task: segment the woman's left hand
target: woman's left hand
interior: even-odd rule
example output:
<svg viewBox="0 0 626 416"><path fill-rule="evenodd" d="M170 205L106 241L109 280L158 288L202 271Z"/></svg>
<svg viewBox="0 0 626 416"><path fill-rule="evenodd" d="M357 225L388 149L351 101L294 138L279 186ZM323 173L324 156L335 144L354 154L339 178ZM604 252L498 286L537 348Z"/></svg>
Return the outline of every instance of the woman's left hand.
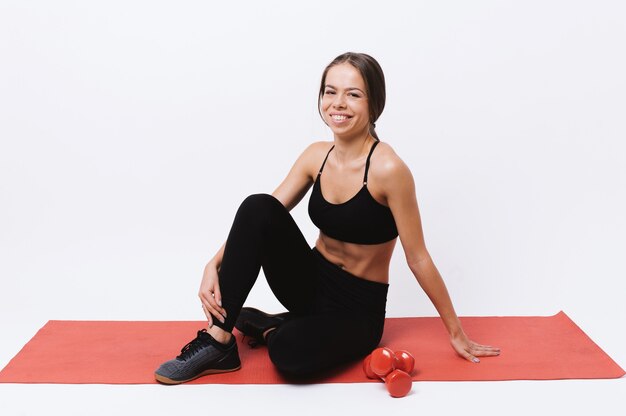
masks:
<svg viewBox="0 0 626 416"><path fill-rule="evenodd" d="M462 357L474 363L478 363L481 361L476 357L485 356L498 356L500 353L500 349L496 347L478 344L472 341L462 332L459 335L451 337L451 344L455 351Z"/></svg>

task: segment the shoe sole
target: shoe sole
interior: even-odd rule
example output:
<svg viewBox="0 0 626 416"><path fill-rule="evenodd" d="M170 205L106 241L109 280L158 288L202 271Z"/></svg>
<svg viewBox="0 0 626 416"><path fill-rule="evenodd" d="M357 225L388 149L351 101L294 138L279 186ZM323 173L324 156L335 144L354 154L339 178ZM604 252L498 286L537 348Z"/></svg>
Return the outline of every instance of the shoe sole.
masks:
<svg viewBox="0 0 626 416"><path fill-rule="evenodd" d="M159 382L163 384L169 385L173 385L185 383L196 379L203 376L222 373L232 372L241 369L241 365L237 367L232 369L210 369L203 372L191 378L183 380L174 380L164 376L155 373L155 379Z"/></svg>

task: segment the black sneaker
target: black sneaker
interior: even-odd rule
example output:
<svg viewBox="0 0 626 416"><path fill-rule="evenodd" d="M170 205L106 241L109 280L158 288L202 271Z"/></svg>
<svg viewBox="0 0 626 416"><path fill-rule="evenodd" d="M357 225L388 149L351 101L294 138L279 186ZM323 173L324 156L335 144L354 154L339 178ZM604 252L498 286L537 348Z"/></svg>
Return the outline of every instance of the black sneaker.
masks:
<svg viewBox="0 0 626 416"><path fill-rule="evenodd" d="M166 384L177 384L184 383L205 375L212 374L235 371L241 368L235 337L232 337L227 346L216 341L204 328L203 330L198 331L196 338L183 347L179 356L162 364L155 372L155 377L157 381Z"/></svg>
<svg viewBox="0 0 626 416"><path fill-rule="evenodd" d="M251 307L243 307L234 326L242 333L252 338L254 342L249 342L249 345L253 347L266 344L266 340L263 335L267 330L276 328L288 320L293 315L288 312L277 314L269 314Z"/></svg>

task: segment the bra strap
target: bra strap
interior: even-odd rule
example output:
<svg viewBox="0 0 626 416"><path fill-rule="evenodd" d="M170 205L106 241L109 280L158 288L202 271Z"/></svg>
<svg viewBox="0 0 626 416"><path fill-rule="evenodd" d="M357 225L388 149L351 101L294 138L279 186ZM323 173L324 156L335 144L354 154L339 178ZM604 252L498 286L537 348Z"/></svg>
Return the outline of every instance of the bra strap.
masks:
<svg viewBox="0 0 626 416"><path fill-rule="evenodd" d="M373 144L369 153L366 161L364 177L363 181L363 185L366 186L367 184L368 172L370 163L370 159L373 152L379 142L378 140L373 143Z"/></svg>
<svg viewBox="0 0 626 416"><path fill-rule="evenodd" d="M335 146L333 145L328 152L322 164L318 173L318 176L321 175L323 169L330 153L334 148Z"/></svg>

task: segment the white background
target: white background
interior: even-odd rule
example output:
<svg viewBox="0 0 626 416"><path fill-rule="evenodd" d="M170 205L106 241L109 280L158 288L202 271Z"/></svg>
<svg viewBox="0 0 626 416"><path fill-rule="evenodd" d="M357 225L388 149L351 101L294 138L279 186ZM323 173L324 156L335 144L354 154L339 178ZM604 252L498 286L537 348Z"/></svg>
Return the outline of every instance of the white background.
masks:
<svg viewBox="0 0 626 416"><path fill-rule="evenodd" d="M621 1L440 1L434 2L319 1L311 2L263 1L212 2L204 1L0 1L0 364L2 368L48 319L157 320L203 320L196 294L204 265L224 241L237 206L248 193L272 192L310 141L333 139L316 111L316 96L323 67L337 55L349 50L372 54L381 63L387 78L387 108L377 123L380 138L392 145L414 173L427 245L449 288L459 315L551 315L562 309L623 367L626 363L625 317L626 153L626 7ZM468 412L484 414L614 410L625 390L624 379L603 381L464 383L415 383L411 397L392 401L380 385L254 386L104 386L0 385L0 414L84 414L243 411L263 414L300 411L304 414L388 411ZM436 313L410 273L399 243L392 264L387 316L430 316ZM274 311L281 310L261 276L247 303ZM292 212L312 245L317 235L302 204Z"/></svg>

